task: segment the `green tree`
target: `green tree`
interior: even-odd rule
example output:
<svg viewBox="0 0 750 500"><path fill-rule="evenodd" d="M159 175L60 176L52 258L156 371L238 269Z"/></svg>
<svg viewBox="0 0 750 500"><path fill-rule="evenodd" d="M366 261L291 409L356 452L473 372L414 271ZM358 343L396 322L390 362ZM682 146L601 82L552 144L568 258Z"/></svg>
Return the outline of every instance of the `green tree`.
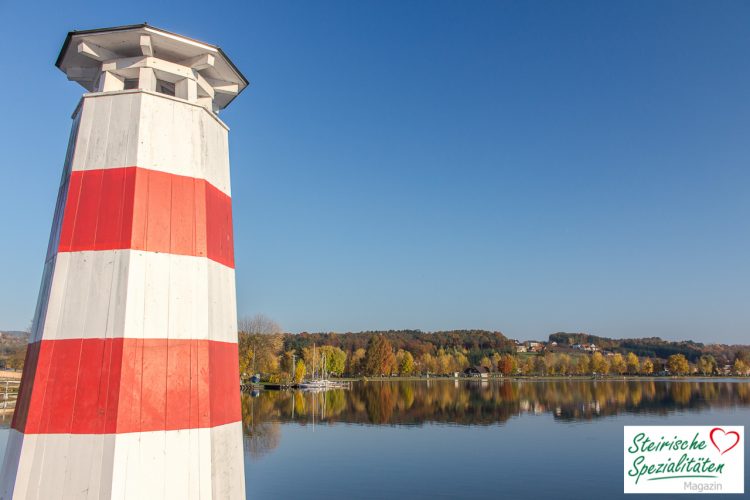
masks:
<svg viewBox="0 0 750 500"><path fill-rule="evenodd" d="M640 362L638 357L634 352L629 352L626 357L627 369L628 373L632 375L639 373L640 369Z"/></svg>
<svg viewBox="0 0 750 500"><path fill-rule="evenodd" d="M404 351L400 351L401 355L400 358L397 354L397 358L399 374L403 376L407 376L411 375L414 369L414 359L412 355L409 351Z"/></svg>
<svg viewBox="0 0 750 500"><path fill-rule="evenodd" d="M667 363L667 367L670 373L674 375L686 375L689 371L689 364L686 358L683 354L674 354L668 357Z"/></svg>
<svg viewBox="0 0 750 500"><path fill-rule="evenodd" d="M319 348L321 358L325 363L325 368L328 373L339 376L343 374L346 366L346 361L347 355L341 348L325 345Z"/></svg>

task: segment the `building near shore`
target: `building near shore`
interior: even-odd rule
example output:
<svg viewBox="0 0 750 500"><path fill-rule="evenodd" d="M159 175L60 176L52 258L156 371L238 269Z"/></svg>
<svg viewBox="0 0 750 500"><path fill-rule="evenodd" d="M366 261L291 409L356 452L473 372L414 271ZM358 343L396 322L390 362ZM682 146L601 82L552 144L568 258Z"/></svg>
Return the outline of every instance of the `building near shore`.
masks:
<svg viewBox="0 0 750 500"><path fill-rule="evenodd" d="M476 365L468 367L464 370L464 374L471 377L488 378L490 372L489 368L483 366Z"/></svg>

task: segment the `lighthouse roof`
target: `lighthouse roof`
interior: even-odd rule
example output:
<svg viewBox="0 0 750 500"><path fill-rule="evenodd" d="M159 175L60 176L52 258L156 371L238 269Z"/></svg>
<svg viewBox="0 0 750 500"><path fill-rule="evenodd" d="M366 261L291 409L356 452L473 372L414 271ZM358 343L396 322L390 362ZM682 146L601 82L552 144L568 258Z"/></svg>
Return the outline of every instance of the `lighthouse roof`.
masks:
<svg viewBox="0 0 750 500"><path fill-rule="evenodd" d="M104 63L115 61L118 68L125 65L118 64L120 60L130 60L141 57L152 57L164 62L187 67L209 92L217 109L224 109L249 83L242 73L219 47L145 24L140 24L70 32L69 31L55 65L68 75L68 79L76 81L89 91L95 91Z"/></svg>

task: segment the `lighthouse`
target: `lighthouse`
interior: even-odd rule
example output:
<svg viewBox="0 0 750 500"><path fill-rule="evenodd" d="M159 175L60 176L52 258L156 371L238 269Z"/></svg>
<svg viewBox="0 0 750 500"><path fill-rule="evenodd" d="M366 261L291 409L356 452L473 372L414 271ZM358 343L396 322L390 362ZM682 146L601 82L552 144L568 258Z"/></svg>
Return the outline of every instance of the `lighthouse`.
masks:
<svg viewBox="0 0 750 500"><path fill-rule="evenodd" d="M217 115L249 84L221 48L144 24L68 33L55 66L86 89L74 113L68 149L65 159L17 405L0 474L0 499L108 498L232 499L245 497L237 339L236 300L227 127Z"/></svg>

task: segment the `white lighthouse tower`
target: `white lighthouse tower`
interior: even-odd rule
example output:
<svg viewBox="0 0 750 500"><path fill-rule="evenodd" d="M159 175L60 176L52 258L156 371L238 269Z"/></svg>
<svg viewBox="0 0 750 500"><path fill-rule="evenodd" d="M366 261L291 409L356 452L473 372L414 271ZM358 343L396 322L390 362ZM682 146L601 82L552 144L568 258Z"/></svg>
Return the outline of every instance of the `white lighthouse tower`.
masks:
<svg viewBox="0 0 750 500"><path fill-rule="evenodd" d="M75 111L19 396L0 476L0 499L113 498L151 499L245 498L238 364L235 283L227 126L216 116L248 85L246 79L219 48L143 24L69 33L55 65L87 90Z"/></svg>

